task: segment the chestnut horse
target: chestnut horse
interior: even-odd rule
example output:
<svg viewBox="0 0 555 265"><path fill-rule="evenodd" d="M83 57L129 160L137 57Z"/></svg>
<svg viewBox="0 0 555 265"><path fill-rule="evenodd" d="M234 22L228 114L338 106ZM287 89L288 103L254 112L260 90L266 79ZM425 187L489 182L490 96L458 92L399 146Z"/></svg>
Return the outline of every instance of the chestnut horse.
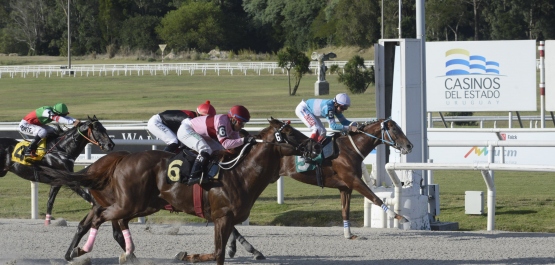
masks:
<svg viewBox="0 0 555 265"><path fill-rule="evenodd" d="M398 150L403 154L411 153L413 146L402 130L395 121L388 119L382 119L371 122L361 123L358 127L358 131L347 134L349 135L338 137L337 142L339 149L339 156L330 163L325 163L322 167L322 183L324 187L339 189L341 196L342 214L344 225L344 237L348 239L355 239L358 237L350 232L350 203L352 191L355 190L371 201L376 205L381 207L387 212L387 207L380 198L378 198L366 183L362 179L362 172L363 160L378 145L384 143ZM295 169L295 157L284 157L281 161L281 169L279 174L282 176L289 176L298 181L313 185L318 185L315 170L299 173ZM405 221L402 216L398 215L394 217L401 221ZM388 214L392 217L391 211Z"/></svg>
<svg viewBox="0 0 555 265"><path fill-rule="evenodd" d="M349 214L350 210L350 200L353 189L357 191L378 206L381 206L384 210L388 211L382 200L377 197L362 179L362 162L367 155L380 144L384 143L398 150L403 154L411 153L413 146L397 123L390 119L382 119L371 122L361 123L358 127L358 131L349 133L348 135L339 137L337 140L339 151L339 156L331 161L323 164L322 168L322 183L324 187L331 188L336 188L340 191L341 197L342 213L344 225L344 236L348 239L356 239L359 237L352 234L350 228ZM314 170L300 173L296 171L295 164L295 157L283 157L281 160L281 169L279 174L282 176L289 176L298 181L313 185L318 185L316 174ZM257 258L263 255L258 251L235 230L229 240L230 244L227 248L227 252L230 257L233 257L236 251L236 244L235 239L237 238L245 249ZM403 222L407 221L404 217L388 212L389 216L397 219Z"/></svg>
<svg viewBox="0 0 555 265"><path fill-rule="evenodd" d="M197 216L193 201L193 187L178 182L170 184L167 179L167 168L173 153L151 150L136 153L122 152L113 152L101 158L86 169L78 173L60 172L50 169L43 169L56 183L72 186L79 185L87 187L97 203L79 225L74 241L78 242L83 235L90 228L89 238L83 248L75 248L71 253L69 258L78 257L91 251L98 228L103 222L112 221L113 233L115 239L125 251L120 257L120 263L130 260L135 261L134 246L129 230L129 220L157 212L169 203L176 210ZM203 184L203 203L201 212L204 218L214 223L214 239L215 249L213 253L187 255L186 251L176 254L177 259L192 262L215 261L220 265L224 264L225 256L224 249L235 225L249 218L251 208L264 189L272 182L276 181L279 176L280 159L285 156L300 155L312 159L317 157L321 150L321 146L288 124L272 118L269 122L270 126L262 130L257 137L259 144L255 145L230 168L220 170L218 181Z"/></svg>
<svg viewBox="0 0 555 265"><path fill-rule="evenodd" d="M47 184L51 184L51 179L44 176L37 168L38 165L68 171L73 171L74 167L74 162L89 142L99 146L101 150L111 151L115 146L104 127L94 115L92 119L89 116L87 120L80 123L76 126L61 133L55 137L49 137L46 146L46 153L40 161L36 161L26 165L12 160L12 153L19 141L12 138L0 138L0 177L5 176L9 171L24 179ZM52 185L49 194L49 198L47 202L45 225L50 224L53 205L56 197L61 187L60 185ZM80 187L71 187L75 192L89 202L92 202L90 195ZM60 127L57 128L61 131Z"/></svg>

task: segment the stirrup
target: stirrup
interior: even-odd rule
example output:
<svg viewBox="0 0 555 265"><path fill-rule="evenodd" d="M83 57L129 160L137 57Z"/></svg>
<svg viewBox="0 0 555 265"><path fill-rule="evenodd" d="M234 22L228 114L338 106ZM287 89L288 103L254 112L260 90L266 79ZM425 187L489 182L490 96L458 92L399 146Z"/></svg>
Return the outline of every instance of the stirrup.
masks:
<svg viewBox="0 0 555 265"><path fill-rule="evenodd" d="M199 177L195 178L189 178L187 182L187 185L190 186L194 185L195 184L200 184L201 180L201 178Z"/></svg>
<svg viewBox="0 0 555 265"><path fill-rule="evenodd" d="M24 156L27 157L36 157L37 155L36 156L36 151L34 150L29 149L31 148L27 148L24 152Z"/></svg>

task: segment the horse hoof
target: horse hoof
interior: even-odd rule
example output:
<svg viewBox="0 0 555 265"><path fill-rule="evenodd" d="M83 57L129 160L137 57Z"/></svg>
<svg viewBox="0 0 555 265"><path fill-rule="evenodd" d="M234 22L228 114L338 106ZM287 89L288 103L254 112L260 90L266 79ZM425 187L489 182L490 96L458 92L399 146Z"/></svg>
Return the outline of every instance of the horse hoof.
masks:
<svg viewBox="0 0 555 265"><path fill-rule="evenodd" d="M399 223L402 224L409 222L405 217L401 217L403 218L399 219Z"/></svg>
<svg viewBox="0 0 555 265"><path fill-rule="evenodd" d="M353 235L349 238L347 239L354 240L367 240L367 238L362 236Z"/></svg>
<svg viewBox="0 0 555 265"><path fill-rule="evenodd" d="M174 258L174 259L182 261L184 261L187 255L187 252L180 252L176 254Z"/></svg>
<svg viewBox="0 0 555 265"><path fill-rule="evenodd" d="M83 255L87 253L88 252L83 251L81 248L77 247L75 247L71 252L69 256L70 259L73 259Z"/></svg>
<svg viewBox="0 0 555 265"><path fill-rule="evenodd" d="M261 253L257 251L254 254L254 255L253 259L256 260L264 260L266 259L264 255Z"/></svg>
<svg viewBox="0 0 555 265"><path fill-rule="evenodd" d="M234 258L234 257L236 253L236 251L228 247L227 249L227 253L230 258Z"/></svg>
<svg viewBox="0 0 555 265"><path fill-rule="evenodd" d="M119 264L125 264L128 262L132 263L133 264L137 264L139 263L138 260L134 254L135 253L128 253L130 254L124 253L122 253L119 258Z"/></svg>

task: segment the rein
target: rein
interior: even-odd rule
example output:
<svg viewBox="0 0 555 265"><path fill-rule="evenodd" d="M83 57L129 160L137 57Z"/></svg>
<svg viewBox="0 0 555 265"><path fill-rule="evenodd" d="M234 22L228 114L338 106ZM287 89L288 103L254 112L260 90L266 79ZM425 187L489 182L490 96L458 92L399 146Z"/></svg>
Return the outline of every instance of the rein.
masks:
<svg viewBox="0 0 555 265"><path fill-rule="evenodd" d="M385 125L385 123L390 120L388 119L382 122L380 126L381 126L381 138L379 138L371 134L365 132L361 130L356 131L364 134L370 137L381 141L384 143L389 144L392 146L396 146L395 142L392 138L388 130L386 130ZM356 152L364 159L365 159L365 157L360 151L355 144L350 134L348 134L348 137ZM386 140L384 136L388 136L389 140Z"/></svg>
<svg viewBox="0 0 555 265"><path fill-rule="evenodd" d="M95 145L100 146L99 142L95 139L94 138L94 133L93 135L92 130L88 125L87 134L90 137L85 136L80 130L78 127L77 130L80 135L91 143ZM95 121L91 123L91 125L97 122Z"/></svg>
<svg viewBox="0 0 555 265"><path fill-rule="evenodd" d="M281 132L286 126L290 124L290 122L285 122L280 128L275 131L274 135L277 143L265 141L261 139L256 139L256 143L262 143L275 145L277 146L291 148L295 150L299 150L300 145L298 146L294 146L284 137L283 137ZM225 162L219 162L218 165L221 169L227 170L231 169L236 166L239 161L244 155L245 149L252 144L248 143L243 146L243 147L238 155L233 159L229 161ZM226 166L231 165L228 167Z"/></svg>

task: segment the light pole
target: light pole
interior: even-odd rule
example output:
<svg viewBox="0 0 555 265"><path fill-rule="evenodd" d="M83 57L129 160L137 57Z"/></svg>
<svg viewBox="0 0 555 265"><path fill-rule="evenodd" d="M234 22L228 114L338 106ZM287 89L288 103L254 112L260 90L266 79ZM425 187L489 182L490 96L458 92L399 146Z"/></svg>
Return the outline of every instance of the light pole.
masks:
<svg viewBox="0 0 555 265"><path fill-rule="evenodd" d="M71 73L70 68L71 70L71 42L70 23L70 0L68 0L67 13L67 23L68 45L68 69L69 73Z"/></svg>

